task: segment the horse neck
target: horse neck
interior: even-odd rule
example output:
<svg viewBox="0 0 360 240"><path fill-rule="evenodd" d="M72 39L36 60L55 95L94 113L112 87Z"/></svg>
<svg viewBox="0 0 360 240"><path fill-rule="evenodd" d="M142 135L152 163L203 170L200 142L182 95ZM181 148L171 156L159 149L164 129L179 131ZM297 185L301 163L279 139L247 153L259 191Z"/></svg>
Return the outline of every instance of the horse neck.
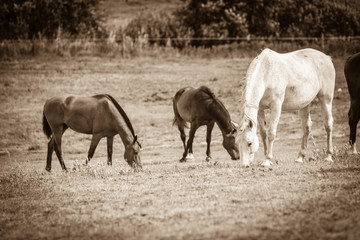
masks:
<svg viewBox="0 0 360 240"><path fill-rule="evenodd" d="M232 129L232 126L230 116L228 112L223 105L215 100L214 101L210 106L209 104L210 111L215 121L219 127L223 135L225 135L229 133Z"/></svg>
<svg viewBox="0 0 360 240"><path fill-rule="evenodd" d="M257 118L259 105L264 91L263 92L260 86L258 87L252 88L251 90L247 91L246 90L246 95L245 99L243 112L244 112L245 117L249 118L251 120L255 122L253 123L257 123Z"/></svg>
<svg viewBox="0 0 360 240"><path fill-rule="evenodd" d="M119 127L118 132L119 135L122 140L123 143L125 147L126 147L131 144L134 140L134 137L132 133L129 128L128 128L125 123L125 126L127 127L121 126Z"/></svg>
<svg viewBox="0 0 360 240"><path fill-rule="evenodd" d="M257 123L257 115L260 102L265 92L265 87L266 89L265 83L266 77L262 68L263 68L264 61L267 61L265 54L260 54L257 59L252 62L247 73L244 87L245 87L244 91L243 108L244 116L254 121L254 123Z"/></svg>

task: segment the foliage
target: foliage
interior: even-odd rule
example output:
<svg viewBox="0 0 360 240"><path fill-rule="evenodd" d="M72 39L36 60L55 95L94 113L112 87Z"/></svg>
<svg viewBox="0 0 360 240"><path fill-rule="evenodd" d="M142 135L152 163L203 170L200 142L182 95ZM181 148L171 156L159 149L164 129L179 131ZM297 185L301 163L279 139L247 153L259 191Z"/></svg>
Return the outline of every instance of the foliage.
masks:
<svg viewBox="0 0 360 240"><path fill-rule="evenodd" d="M182 38L191 37L191 31L187 28L183 26L181 20L173 15L163 11L155 14L151 11L143 11L134 18L126 27L123 31L119 31L118 36L123 42L124 36L128 36L134 39L148 41L151 45L155 43L163 46L167 44L167 38ZM172 43L174 47L183 48L187 44L186 41L177 41Z"/></svg>
<svg viewBox="0 0 360 240"><path fill-rule="evenodd" d="M156 43L162 45L166 45L168 38L191 38L193 41L179 41L171 45L182 48L190 43L193 46L210 46L233 42L220 40L235 37L244 37L249 35L271 37L321 37L323 33L328 36L349 36L360 35L360 22L357 16L356 8L351 8L355 3L350 1L345 3L341 2L340 3L328 0L285 0L281 1L277 0L262 0L258 1L246 0L238 0L234 1L228 0L191 0L185 1L187 5L171 14L162 12L158 13L147 11L143 12L133 19L121 33L134 39L139 39L148 38L150 44ZM213 39L221 39L218 41Z"/></svg>
<svg viewBox="0 0 360 240"><path fill-rule="evenodd" d="M320 37L322 33L331 36L351 36L360 34L360 22L357 17L357 12L346 3L326 0L327 1L319 0L286 0L274 8L278 12L274 15L274 19L278 24L278 29L275 35L286 36Z"/></svg>
<svg viewBox="0 0 360 240"><path fill-rule="evenodd" d="M4 0L0 6L0 39L3 43L0 47L0 56L12 56L28 54L35 55L44 51L51 53L55 51L57 55L74 55L86 53L95 49L93 54L108 55L136 56L156 45L161 47L153 52L163 51L162 46L174 47L188 53L195 50L193 47L208 47L232 44L236 41L227 38L258 36L276 40L277 37L321 37L324 33L325 37L334 36L355 36L360 35L360 20L357 16L357 3L353 0L349 0L345 2L338 2L327 0L260 0L256 1L248 0L183 0L186 4L181 8L173 12L150 9L141 11L127 25L122 27L115 33L108 34L100 27L101 19L97 5L101 0ZM344 40L326 42L322 49L329 53L335 50L337 55L356 52L357 46L351 46L351 42L343 45ZM264 43L239 43L240 48L246 45L267 47L283 45L293 45L282 49L292 49L302 43L278 43L270 41ZM99 37L109 37L100 44L91 41L83 46L81 42ZM320 45L319 43L304 41L303 46ZM19 42L4 41L11 39ZM33 42L23 41L30 38ZM51 43L55 37L57 42ZM20 49L15 48L20 45Z"/></svg>
<svg viewBox="0 0 360 240"><path fill-rule="evenodd" d="M237 1L223 0L219 1L213 0L189 0L186 7L179 12L185 26L193 30L194 33L192 37L214 37L218 38L235 37L242 37L247 35L248 33L257 36L294 37L319 37L323 34L334 36L349 36L360 35L360 21L357 14L355 2L339 2L327 0L261 0L257 1L247 0L235 0Z"/></svg>
<svg viewBox="0 0 360 240"><path fill-rule="evenodd" d="M96 15L95 8L99 1L100 0L13 0L4 0L0 6L0 39L29 39L45 37L51 39L56 38L60 28L65 33L71 36L92 36L101 32L101 29L98 24L100 17Z"/></svg>
<svg viewBox="0 0 360 240"><path fill-rule="evenodd" d="M186 7L179 11L178 11L177 15L182 21L185 27L191 29L193 33L193 38L217 38L240 37L246 36L248 34L245 9L246 7L245 3L241 1L223 0L218 1L216 0L200 0L202 1L191 0ZM194 41L192 45L200 45L219 44L219 42L213 41L210 42L206 41Z"/></svg>

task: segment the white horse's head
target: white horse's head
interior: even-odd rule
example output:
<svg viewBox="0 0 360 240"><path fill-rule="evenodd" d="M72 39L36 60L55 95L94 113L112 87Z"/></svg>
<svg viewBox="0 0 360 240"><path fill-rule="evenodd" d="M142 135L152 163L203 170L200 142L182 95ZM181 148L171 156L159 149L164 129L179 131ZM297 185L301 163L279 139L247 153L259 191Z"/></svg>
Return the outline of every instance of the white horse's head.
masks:
<svg viewBox="0 0 360 240"><path fill-rule="evenodd" d="M256 132L256 124L253 120L246 118L245 119L241 126L240 130L239 139L239 143L240 159L242 163L243 166L249 167L254 158L254 154L257 150L258 152L259 145L259 141Z"/></svg>

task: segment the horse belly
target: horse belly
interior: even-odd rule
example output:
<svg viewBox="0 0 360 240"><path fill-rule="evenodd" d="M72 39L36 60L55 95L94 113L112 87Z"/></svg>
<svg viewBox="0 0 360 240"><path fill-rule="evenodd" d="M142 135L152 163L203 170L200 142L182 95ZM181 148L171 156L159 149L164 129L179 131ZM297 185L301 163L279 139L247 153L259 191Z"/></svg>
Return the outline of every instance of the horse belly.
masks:
<svg viewBox="0 0 360 240"><path fill-rule="evenodd" d="M98 110L97 102L90 98L83 97L77 98L72 97L65 100L64 119L64 123L70 128L75 131L80 133L91 134L93 133L93 122L96 114Z"/></svg>
<svg viewBox="0 0 360 240"><path fill-rule="evenodd" d="M87 134L92 134L93 132L93 128L92 126L93 124L90 118L77 114L75 114L70 116L65 119L65 124L71 129L77 132Z"/></svg>
<svg viewBox="0 0 360 240"><path fill-rule="evenodd" d="M304 83L301 87L289 86L286 88L284 100L282 107L283 110L294 110L301 109L309 105L314 99L317 95L319 91L319 86L314 86L314 84L310 84Z"/></svg>

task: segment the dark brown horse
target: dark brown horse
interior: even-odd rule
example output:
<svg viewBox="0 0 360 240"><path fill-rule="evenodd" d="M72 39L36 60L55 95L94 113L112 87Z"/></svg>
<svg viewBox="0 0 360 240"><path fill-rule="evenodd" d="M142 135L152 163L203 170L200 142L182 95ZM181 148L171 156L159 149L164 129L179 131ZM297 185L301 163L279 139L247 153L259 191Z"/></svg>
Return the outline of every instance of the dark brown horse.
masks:
<svg viewBox="0 0 360 240"><path fill-rule="evenodd" d="M215 123L219 126L223 136L223 145L230 155L233 160L239 159L239 150L235 140L237 133L237 129L231 120L228 112L222 103L208 87L202 86L201 88L195 89L191 87L181 88L175 95L173 102L173 107L175 116L173 122L173 123L177 125L180 132L180 136L184 147L184 152L180 162L190 159L194 159L193 154L192 145L196 130L203 125L207 125L207 135L206 139L207 143L206 158L208 162L211 158L210 146L211 138L211 133ZM186 136L183 128L186 126L186 122L191 123L189 138L185 145Z"/></svg>
<svg viewBox="0 0 360 240"><path fill-rule="evenodd" d="M349 121L350 131L349 143L351 147L351 152L355 154L357 153L356 146L355 141L356 143L356 130L360 117L360 52L349 57L345 63L344 72L346 79L351 102L350 107L348 114Z"/></svg>
<svg viewBox="0 0 360 240"><path fill-rule="evenodd" d="M141 156L140 152L141 148L129 119L124 111L115 99L109 95L98 95L90 97L78 97L70 96L65 98L61 97L57 97L50 99L45 103L43 113L43 131L49 139L46 170L51 171L51 161L54 148L63 170L66 170L61 151L61 146L62 136L66 129L69 128L78 132L93 135L88 153L88 157L86 163L93 157L96 148L101 138L107 137L108 165L112 165L112 158L113 140L115 135L119 134L123 142L125 149L124 158L130 166L137 167L141 167Z"/></svg>

